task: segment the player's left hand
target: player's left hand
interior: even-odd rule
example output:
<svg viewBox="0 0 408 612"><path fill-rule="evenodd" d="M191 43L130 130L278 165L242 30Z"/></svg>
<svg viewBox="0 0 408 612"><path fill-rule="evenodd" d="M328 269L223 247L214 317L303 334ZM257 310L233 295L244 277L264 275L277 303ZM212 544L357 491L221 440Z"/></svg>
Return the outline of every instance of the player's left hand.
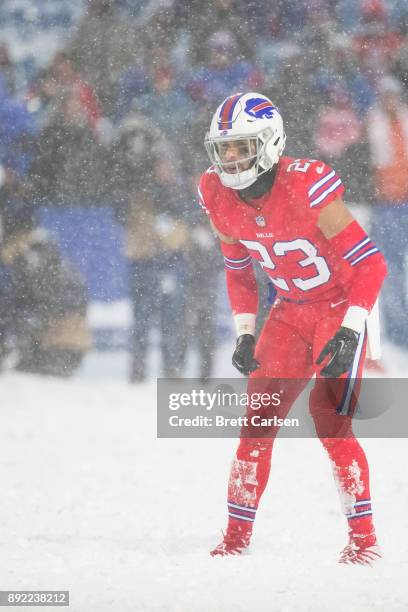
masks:
<svg viewBox="0 0 408 612"><path fill-rule="evenodd" d="M317 365L320 365L326 357L330 357L327 363L321 370L321 375L325 377L337 378L346 372L351 368L355 355L359 339L359 334L355 331L346 327L341 327L333 338L327 343L321 352L316 362Z"/></svg>

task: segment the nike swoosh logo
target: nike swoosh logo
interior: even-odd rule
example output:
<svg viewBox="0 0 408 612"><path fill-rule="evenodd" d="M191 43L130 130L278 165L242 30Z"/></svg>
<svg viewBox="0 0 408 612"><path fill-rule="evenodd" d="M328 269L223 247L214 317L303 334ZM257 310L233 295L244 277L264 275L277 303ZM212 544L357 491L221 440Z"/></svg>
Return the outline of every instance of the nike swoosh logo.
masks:
<svg viewBox="0 0 408 612"><path fill-rule="evenodd" d="M347 301L347 299L344 299L338 302L332 303L330 304L331 308L334 308L343 303Z"/></svg>
<svg viewBox="0 0 408 612"><path fill-rule="evenodd" d="M321 166L317 168L316 167L316 171L318 174L322 174L324 169L324 165Z"/></svg>

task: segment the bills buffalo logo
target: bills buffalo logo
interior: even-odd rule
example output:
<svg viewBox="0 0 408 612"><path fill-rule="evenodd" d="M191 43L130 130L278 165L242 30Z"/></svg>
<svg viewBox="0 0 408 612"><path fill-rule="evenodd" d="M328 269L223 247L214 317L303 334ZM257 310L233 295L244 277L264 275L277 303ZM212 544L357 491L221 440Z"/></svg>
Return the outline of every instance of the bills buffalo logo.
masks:
<svg viewBox="0 0 408 612"><path fill-rule="evenodd" d="M257 119L266 118L272 118L275 110L277 110L270 101L264 98L250 98L246 103L245 109L244 109L247 114L254 118L259 118Z"/></svg>

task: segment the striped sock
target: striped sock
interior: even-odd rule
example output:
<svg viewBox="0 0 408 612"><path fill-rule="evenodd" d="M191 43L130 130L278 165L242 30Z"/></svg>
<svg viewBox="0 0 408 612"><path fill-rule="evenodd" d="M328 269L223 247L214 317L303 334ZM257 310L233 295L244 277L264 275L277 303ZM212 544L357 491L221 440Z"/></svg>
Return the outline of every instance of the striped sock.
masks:
<svg viewBox="0 0 408 612"><path fill-rule="evenodd" d="M229 518L238 520L248 524L252 529L252 524L255 520L256 512L257 509L249 506L245 506L237 504L231 501L228 501L228 510Z"/></svg>
<svg viewBox="0 0 408 612"><path fill-rule="evenodd" d="M376 540L375 535L375 531L372 518L372 513L371 500L368 498L364 498L356 501L353 505L352 510L345 515L348 521L350 538L366 538L370 536L374 545Z"/></svg>

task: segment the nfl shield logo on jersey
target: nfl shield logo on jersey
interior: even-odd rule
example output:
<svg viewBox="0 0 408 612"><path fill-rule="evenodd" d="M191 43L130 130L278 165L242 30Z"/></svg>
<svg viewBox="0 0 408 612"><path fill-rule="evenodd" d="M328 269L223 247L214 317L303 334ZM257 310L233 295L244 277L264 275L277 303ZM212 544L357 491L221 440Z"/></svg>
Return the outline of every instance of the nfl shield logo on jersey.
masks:
<svg viewBox="0 0 408 612"><path fill-rule="evenodd" d="M255 219L256 222L258 226L263 227L265 227L266 226L266 222L264 217L262 216L257 216Z"/></svg>

